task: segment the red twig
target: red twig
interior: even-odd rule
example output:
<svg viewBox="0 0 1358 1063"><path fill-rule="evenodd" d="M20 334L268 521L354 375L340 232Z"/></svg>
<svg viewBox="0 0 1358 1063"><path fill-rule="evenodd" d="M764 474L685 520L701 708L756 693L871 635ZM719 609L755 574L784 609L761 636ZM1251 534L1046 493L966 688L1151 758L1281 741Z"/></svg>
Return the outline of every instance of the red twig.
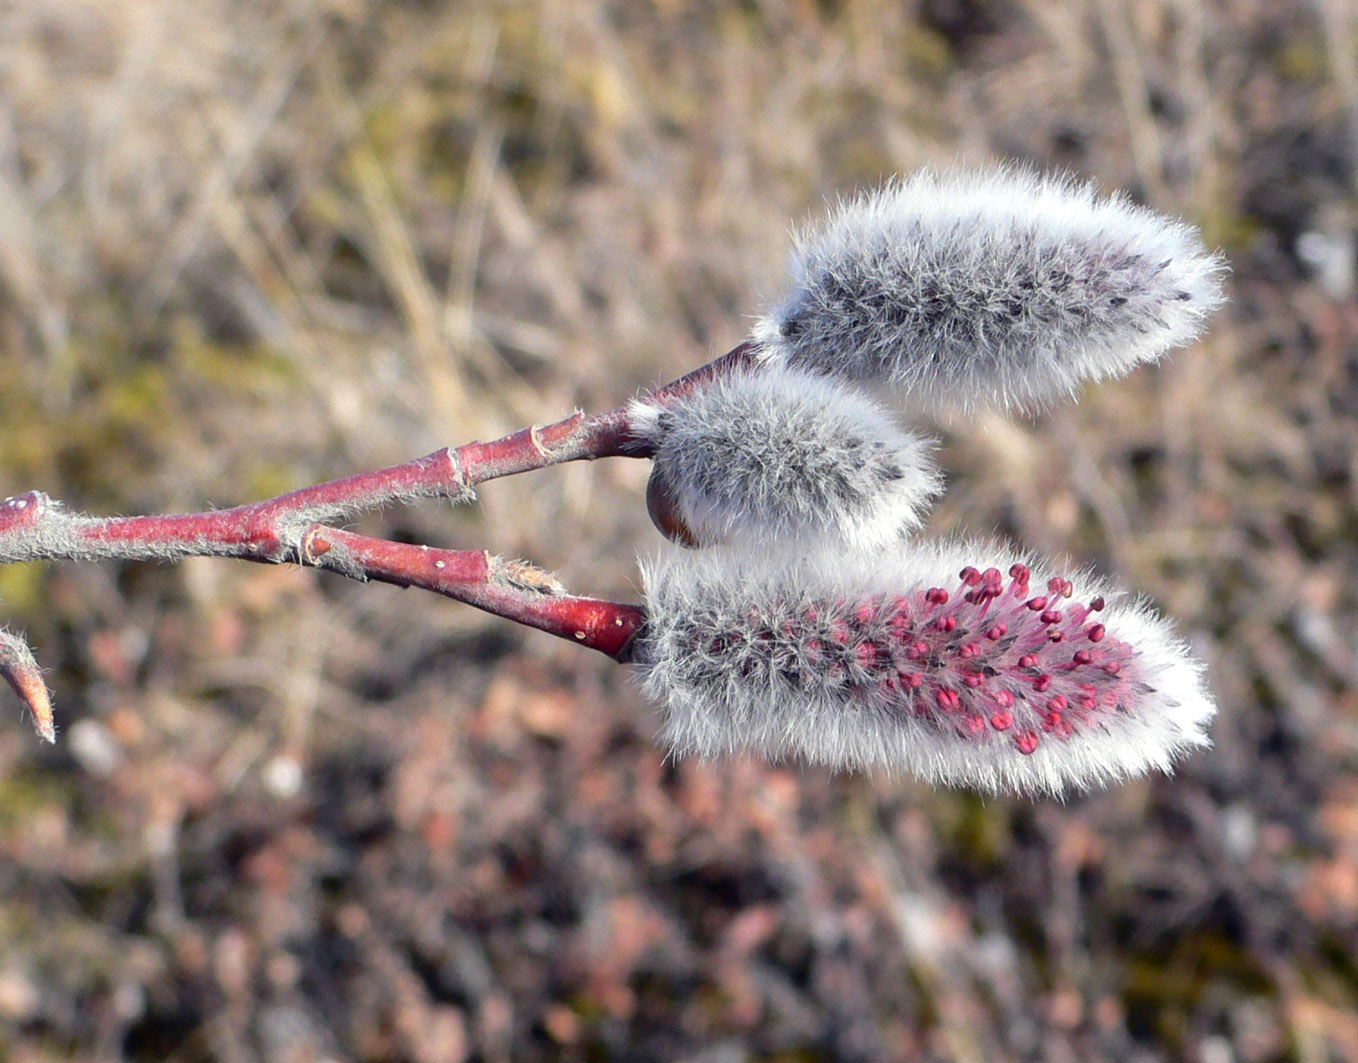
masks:
<svg viewBox="0 0 1358 1063"><path fill-rule="evenodd" d="M497 440L447 448L406 463L304 488L267 500L226 509L183 514L96 518L70 513L38 491L6 499L0 512L0 563L44 559L95 559L170 560L191 555L225 556L260 561L297 562L302 534L313 525L346 518L365 510L432 497L471 501L477 483L570 461L620 456L650 457L646 443L633 435L626 406L593 417L578 412L552 425L528 427ZM661 402L684 395L705 380L752 360L756 347L746 344L651 394L649 400Z"/></svg>
<svg viewBox="0 0 1358 1063"><path fill-rule="evenodd" d="M631 643L645 622L645 611L641 606L567 595L553 576L527 563L507 560L483 551L456 551L388 541L329 527L315 527L305 536L302 561L347 575L431 591L596 650L622 662L630 659Z"/></svg>
<svg viewBox="0 0 1358 1063"><path fill-rule="evenodd" d="M63 559L177 560L191 556L231 557L259 562L310 564L356 578L430 590L627 661L645 617L642 607L569 596L553 577L523 562L506 561L482 551L441 550L361 536L328 526L366 510L435 496L470 502L481 482L570 461L619 456L650 457L649 445L634 434L626 405L593 417L579 411L553 424L526 428L492 442L473 442L387 468L307 487L270 499L226 509L183 514L99 518L71 511L38 490L0 501L0 563ZM50 701L33 656L19 636L0 632L0 672L27 705L43 737L54 737ZM748 343L648 395L648 401L662 403L683 396L707 380L755 360L758 346Z"/></svg>

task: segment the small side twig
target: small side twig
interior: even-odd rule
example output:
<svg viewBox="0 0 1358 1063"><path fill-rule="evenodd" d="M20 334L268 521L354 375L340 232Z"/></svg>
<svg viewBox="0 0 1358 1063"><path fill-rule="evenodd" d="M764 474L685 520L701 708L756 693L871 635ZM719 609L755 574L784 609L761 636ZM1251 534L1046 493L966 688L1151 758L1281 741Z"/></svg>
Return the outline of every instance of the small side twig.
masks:
<svg viewBox="0 0 1358 1063"><path fill-rule="evenodd" d="M620 662L629 661L632 642L646 621L642 606L568 595L552 575L523 561L510 561L480 550L447 550L374 538L321 525L308 531L304 545L302 562L355 578L428 590L601 652Z"/></svg>
<svg viewBox="0 0 1358 1063"><path fill-rule="evenodd" d="M50 698L38 665L29 647L20 637L9 632L0 631L0 672L31 713L39 735L48 742L55 742L55 729Z"/></svg>

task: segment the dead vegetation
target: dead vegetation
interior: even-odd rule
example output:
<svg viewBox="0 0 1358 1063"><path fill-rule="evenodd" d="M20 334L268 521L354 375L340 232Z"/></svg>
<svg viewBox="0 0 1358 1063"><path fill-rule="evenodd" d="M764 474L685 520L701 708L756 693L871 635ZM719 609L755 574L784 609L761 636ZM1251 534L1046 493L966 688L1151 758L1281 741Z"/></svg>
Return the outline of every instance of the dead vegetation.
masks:
<svg viewBox="0 0 1358 1063"><path fill-rule="evenodd" d="M0 8L0 494L37 487L89 510L127 512L231 504L617 401L733 347L779 282L789 226L834 193L927 163L1006 156L1073 168L1197 222L1233 261L1232 305L1198 347L1037 419L942 423L949 493L930 527L988 529L1092 563L1154 596L1207 657L1222 707L1213 750L1163 778L1062 805L986 801L899 782L742 762L665 764L650 742L656 720L618 668L436 599L296 572L201 560L181 567L25 566L0 570L4 617L40 647L65 731L49 750L16 717L0 733L0 1054L14 1061L77 1060L1097 1060L1358 1060L1358 634L1358 322L1353 275L1358 209L1358 25L1346 4L948 2L707 5L263 3L48 0ZM364 522L382 534L533 559L586 593L633 597L633 554L649 545L642 463L605 462L488 485L475 511L425 505Z"/></svg>

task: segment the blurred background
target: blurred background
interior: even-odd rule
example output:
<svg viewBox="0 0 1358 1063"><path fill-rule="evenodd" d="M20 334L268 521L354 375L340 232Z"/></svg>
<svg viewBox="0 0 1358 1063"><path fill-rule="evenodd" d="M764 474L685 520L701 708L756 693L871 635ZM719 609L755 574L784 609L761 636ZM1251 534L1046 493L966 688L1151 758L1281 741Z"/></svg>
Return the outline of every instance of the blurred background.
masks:
<svg viewBox="0 0 1358 1063"><path fill-rule="evenodd" d="M1153 597L1206 658L1221 705L1212 748L1162 777L1059 803L984 799L901 780L741 761L668 763L651 743L658 719L617 665L432 596L243 563L11 566L0 572L4 622L29 636L55 690L60 740L42 747L10 694L0 740L0 1056L9 1060L209 1061L876 1060L1358 1061L1358 495L1354 447L1358 406L1358 10L1341 0L1086 0L728 3L9 0L0 14L0 495L38 487L84 510L121 513L233 504L625 399L733 347L781 282L791 228L835 195L926 164L1010 159L1073 170L1198 225L1232 260L1232 303L1196 347L1040 416L933 424L950 487L930 529L994 532L1098 568ZM581 593L636 599L634 556L657 543L641 502L646 463L610 460L487 484L475 509L428 504L362 520L374 534L533 558Z"/></svg>

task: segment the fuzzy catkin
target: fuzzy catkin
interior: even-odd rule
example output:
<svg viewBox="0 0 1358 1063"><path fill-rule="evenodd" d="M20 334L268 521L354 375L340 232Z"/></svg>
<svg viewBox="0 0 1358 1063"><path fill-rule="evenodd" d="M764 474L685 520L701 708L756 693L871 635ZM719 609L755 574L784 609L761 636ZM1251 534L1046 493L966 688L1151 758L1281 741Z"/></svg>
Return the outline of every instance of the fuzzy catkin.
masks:
<svg viewBox="0 0 1358 1063"><path fill-rule="evenodd" d="M1030 408L1073 395L1084 381L1116 376L1194 340L1223 299L1224 259L1207 251L1196 229L1133 204L1124 196L1099 197L1093 185L1013 168L940 173L926 170L841 203L826 221L799 234L793 254L790 291L757 323L752 336L765 345L766 357L834 376L893 385L918 403L971 410L988 406Z"/></svg>
<svg viewBox="0 0 1358 1063"><path fill-rule="evenodd" d="M1082 572L1063 577L1052 566L990 544L956 540L871 555L825 549L796 555L715 548L693 552L668 549L643 567L649 625L637 656L645 692L663 707L662 742L675 753L712 757L747 750L773 759L796 758L843 768L880 768L913 774L935 784L964 785L990 792L1057 793L1105 784L1153 769L1166 770L1187 751L1207 745L1206 727L1215 711L1200 666L1162 617Z"/></svg>
<svg viewBox="0 0 1358 1063"><path fill-rule="evenodd" d="M634 432L653 446L654 476L663 482L679 518L697 542L789 543L834 540L856 549L874 549L900 540L903 534L917 528L941 487L941 475L930 454L931 444L899 427L890 416L862 392L812 373L787 366L739 370L664 406L637 400L629 411Z"/></svg>

